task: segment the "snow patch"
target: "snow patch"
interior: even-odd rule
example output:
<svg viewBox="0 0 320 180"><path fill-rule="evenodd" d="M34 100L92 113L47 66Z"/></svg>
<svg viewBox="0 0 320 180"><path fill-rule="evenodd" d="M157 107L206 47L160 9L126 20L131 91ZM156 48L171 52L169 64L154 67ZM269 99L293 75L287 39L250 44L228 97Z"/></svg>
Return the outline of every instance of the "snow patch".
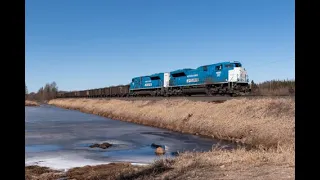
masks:
<svg viewBox="0 0 320 180"><path fill-rule="evenodd" d="M48 167L52 169L66 171L72 168L79 167L87 166L88 165L92 166L97 165L113 163L109 161L100 161L96 160L86 159L80 156L67 154L69 155L59 156L58 158L57 156L37 157L29 158L25 160L25 164L26 166L35 165L46 167ZM137 165L141 166L148 165L147 163L130 163L133 165Z"/></svg>

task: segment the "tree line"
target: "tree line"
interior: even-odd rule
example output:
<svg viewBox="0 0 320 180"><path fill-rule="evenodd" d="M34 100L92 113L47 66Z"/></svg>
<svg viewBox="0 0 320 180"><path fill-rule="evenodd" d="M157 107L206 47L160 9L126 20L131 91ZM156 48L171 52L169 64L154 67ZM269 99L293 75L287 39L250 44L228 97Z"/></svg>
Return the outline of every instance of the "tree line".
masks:
<svg viewBox="0 0 320 180"><path fill-rule="evenodd" d="M25 100L28 100L42 102L48 101L52 99L56 98L58 91L58 87L56 83L56 82L53 81L52 83L46 83L43 87L39 88L39 89L36 93L34 92L28 93L28 90L26 82L25 84Z"/></svg>
<svg viewBox="0 0 320 180"><path fill-rule="evenodd" d="M266 81L256 84L252 79L251 84L252 94L257 95L294 95L295 93L295 80L274 80Z"/></svg>

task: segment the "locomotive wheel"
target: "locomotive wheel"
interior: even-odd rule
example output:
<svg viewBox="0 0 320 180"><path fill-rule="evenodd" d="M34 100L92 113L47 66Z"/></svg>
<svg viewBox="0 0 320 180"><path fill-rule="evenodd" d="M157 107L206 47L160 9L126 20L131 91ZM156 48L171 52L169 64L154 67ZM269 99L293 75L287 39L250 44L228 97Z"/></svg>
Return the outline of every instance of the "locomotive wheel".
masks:
<svg viewBox="0 0 320 180"><path fill-rule="evenodd" d="M232 97L236 97L238 95L235 93L230 93L231 98Z"/></svg>
<svg viewBox="0 0 320 180"><path fill-rule="evenodd" d="M206 94L209 96L213 96L213 93L212 95L211 89L207 88L206 90Z"/></svg>

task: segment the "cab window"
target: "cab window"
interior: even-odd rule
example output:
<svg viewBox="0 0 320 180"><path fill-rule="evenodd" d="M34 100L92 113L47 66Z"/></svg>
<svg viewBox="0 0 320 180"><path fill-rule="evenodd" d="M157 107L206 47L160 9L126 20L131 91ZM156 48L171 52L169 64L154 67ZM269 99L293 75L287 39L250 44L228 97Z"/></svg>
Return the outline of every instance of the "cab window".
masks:
<svg viewBox="0 0 320 180"><path fill-rule="evenodd" d="M203 66L203 71L207 71L208 69L208 67L207 66Z"/></svg>
<svg viewBox="0 0 320 180"><path fill-rule="evenodd" d="M216 72L217 71L220 71L222 69L222 65L219 65L215 67Z"/></svg>
<svg viewBox="0 0 320 180"><path fill-rule="evenodd" d="M239 63L235 63L235 67L241 67L241 64Z"/></svg>

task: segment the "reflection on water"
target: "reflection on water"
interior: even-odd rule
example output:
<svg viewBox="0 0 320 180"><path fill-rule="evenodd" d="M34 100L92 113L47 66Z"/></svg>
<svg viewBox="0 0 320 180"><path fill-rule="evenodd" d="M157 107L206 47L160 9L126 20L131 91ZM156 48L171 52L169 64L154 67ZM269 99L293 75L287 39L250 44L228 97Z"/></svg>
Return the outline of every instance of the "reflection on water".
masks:
<svg viewBox="0 0 320 180"><path fill-rule="evenodd" d="M25 147L26 155L26 162L33 163L40 161L46 163L45 165L57 167L69 167L65 161L72 167L84 164L103 163L118 161L128 161L138 163L149 163L158 158L155 154L151 144L153 143L165 146L166 150L165 156L171 157L171 154L177 151L208 151L218 142L211 139L202 138L197 136L172 132L167 130L144 126L110 119L94 115L82 113L77 111L58 108L50 106L41 106L39 107L25 107L26 143ZM94 143L101 143L105 141L114 145L107 149L91 148L87 147ZM222 143L231 148L231 144Z"/></svg>
<svg viewBox="0 0 320 180"><path fill-rule="evenodd" d="M28 152L38 152L51 151L55 151L61 149L61 147L56 145L50 145L46 144L48 145L26 145L25 147L25 151Z"/></svg>

